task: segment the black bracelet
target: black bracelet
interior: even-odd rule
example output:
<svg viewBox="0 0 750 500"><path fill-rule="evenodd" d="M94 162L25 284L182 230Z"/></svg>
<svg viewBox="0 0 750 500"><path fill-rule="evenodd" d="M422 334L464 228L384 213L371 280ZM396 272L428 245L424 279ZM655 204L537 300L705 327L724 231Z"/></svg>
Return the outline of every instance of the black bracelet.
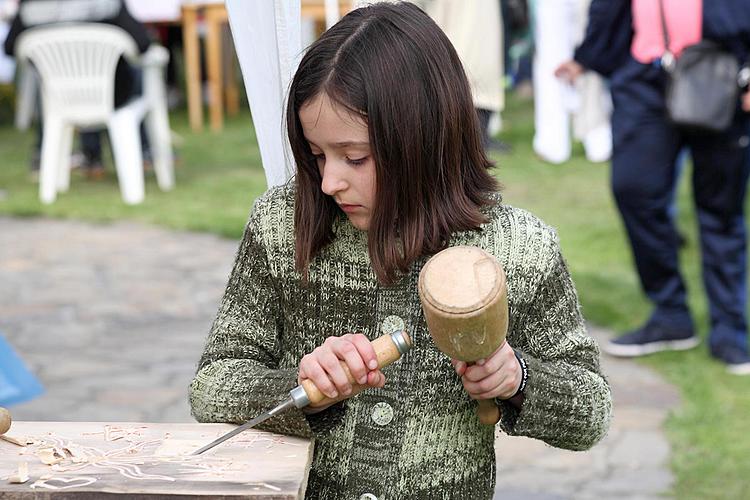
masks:
<svg viewBox="0 0 750 500"><path fill-rule="evenodd" d="M518 361L522 371L521 382L517 391L511 398L516 396L519 394L523 393L526 387L528 379L528 371L526 362L518 351L514 349L514 353Z"/></svg>

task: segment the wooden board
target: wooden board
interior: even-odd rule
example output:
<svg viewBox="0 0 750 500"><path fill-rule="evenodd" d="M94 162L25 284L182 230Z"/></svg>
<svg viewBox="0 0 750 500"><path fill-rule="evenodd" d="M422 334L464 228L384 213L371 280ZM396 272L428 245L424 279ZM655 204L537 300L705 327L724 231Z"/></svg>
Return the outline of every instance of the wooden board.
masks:
<svg viewBox="0 0 750 500"><path fill-rule="evenodd" d="M247 431L198 456L189 456L193 452L236 426L225 424L169 424L125 423L35 422L14 422L6 435L28 443L24 448L0 439L0 499L90 499L116 496L120 498L152 498L168 495L174 498L215 498L292 499L303 498L314 445L308 440L253 430ZM20 462L27 462L30 479L25 484L9 484L8 478L17 473ZM50 465L43 463L42 457L60 462Z"/></svg>

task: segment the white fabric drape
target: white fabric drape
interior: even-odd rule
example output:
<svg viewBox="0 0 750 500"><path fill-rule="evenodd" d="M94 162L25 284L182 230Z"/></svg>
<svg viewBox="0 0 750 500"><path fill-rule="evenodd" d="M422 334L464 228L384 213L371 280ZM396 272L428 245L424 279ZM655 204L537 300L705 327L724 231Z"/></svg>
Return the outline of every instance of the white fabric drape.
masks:
<svg viewBox="0 0 750 500"><path fill-rule="evenodd" d="M300 6L300 0L266 0L262 1L226 0L230 24L250 106L268 187L284 184L295 171L285 128L284 113L289 84L302 56Z"/></svg>

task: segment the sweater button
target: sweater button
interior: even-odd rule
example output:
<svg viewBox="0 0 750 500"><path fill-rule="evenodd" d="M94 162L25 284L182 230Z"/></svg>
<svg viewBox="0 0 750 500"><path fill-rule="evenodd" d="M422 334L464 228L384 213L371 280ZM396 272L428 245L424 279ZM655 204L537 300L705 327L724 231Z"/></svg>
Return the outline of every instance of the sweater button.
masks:
<svg viewBox="0 0 750 500"><path fill-rule="evenodd" d="M382 334L387 335L400 331L403 331L405 328L405 324L402 318L398 316L392 315L386 317L381 324L380 330Z"/></svg>
<svg viewBox="0 0 750 500"><path fill-rule="evenodd" d="M380 402L375 404L372 410L371 415L372 420L377 424L381 426L387 425L393 420L394 416L394 412L392 407L388 403Z"/></svg>
<svg viewBox="0 0 750 500"><path fill-rule="evenodd" d="M377 496L371 493L363 493L359 498L359 500L378 500Z"/></svg>

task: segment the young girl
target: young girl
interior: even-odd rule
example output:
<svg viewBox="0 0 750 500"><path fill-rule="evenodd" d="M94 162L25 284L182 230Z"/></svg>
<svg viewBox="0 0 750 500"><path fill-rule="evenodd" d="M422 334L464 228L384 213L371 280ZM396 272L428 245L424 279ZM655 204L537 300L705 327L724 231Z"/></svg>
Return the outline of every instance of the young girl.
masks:
<svg viewBox="0 0 750 500"><path fill-rule="evenodd" d="M455 51L439 28L416 6L405 4L375 4L349 13L308 49L292 82L287 113L288 131L297 167L296 176L288 185L270 190L255 203L238 252L235 265L191 389L192 414L201 422L243 422L279 404L302 379L309 379L331 398L352 391L339 360L369 389L354 397L320 410L292 410L268 420L261 429L315 438L315 451L307 489L307 498L338 499L375 498L491 498L495 480L494 427L480 424L475 412L477 399L493 399L502 409L501 429L510 434L529 436L559 447L583 451L603 437L610 421L611 395L600 372L597 346L585 331L576 296L553 230L529 213L502 204L483 149L466 77ZM433 345L420 305L416 280L427 259L443 248L456 245L476 245L498 258L507 274L510 323L506 343L484 362L470 366L447 358ZM413 348L394 364L379 371L369 340L402 328L412 337ZM522 388L522 362L529 376Z"/></svg>

